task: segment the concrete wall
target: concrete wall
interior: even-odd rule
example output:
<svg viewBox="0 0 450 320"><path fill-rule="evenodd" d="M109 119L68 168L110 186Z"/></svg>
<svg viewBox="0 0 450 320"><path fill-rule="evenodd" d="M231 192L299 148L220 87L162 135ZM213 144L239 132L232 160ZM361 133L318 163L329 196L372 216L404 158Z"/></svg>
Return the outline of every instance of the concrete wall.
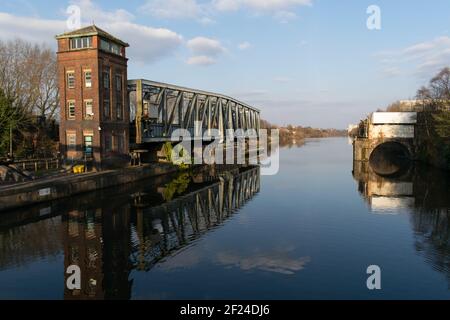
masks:
<svg viewBox="0 0 450 320"><path fill-rule="evenodd" d="M71 176L48 179L41 181L28 182L0 188L0 211L47 201L49 201L74 195L133 182L147 178L175 172L179 169L175 166L167 164L152 164L139 167L133 167L120 170L110 171L105 171L97 173L88 173L75 176Z"/></svg>
<svg viewBox="0 0 450 320"><path fill-rule="evenodd" d="M374 112L371 117L371 123L374 124L416 124L417 122L417 113L415 112Z"/></svg>
<svg viewBox="0 0 450 320"><path fill-rule="evenodd" d="M415 125L371 125L369 128L369 139L380 139L403 138L409 138L413 139L415 135Z"/></svg>
<svg viewBox="0 0 450 320"><path fill-rule="evenodd" d="M385 180L381 179L370 181L367 182L367 195L370 196L376 195L377 196L406 196L413 195L413 184L410 182L404 182L390 181L386 179Z"/></svg>

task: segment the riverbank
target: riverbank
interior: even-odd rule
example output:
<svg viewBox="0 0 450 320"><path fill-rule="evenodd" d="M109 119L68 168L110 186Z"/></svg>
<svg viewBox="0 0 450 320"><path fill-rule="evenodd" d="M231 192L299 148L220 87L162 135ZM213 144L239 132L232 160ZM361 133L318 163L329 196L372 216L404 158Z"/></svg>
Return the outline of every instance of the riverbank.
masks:
<svg viewBox="0 0 450 320"><path fill-rule="evenodd" d="M8 210L43 202L50 201L88 192L116 186L134 182L144 179L177 172L180 168L170 164L158 163L153 164L147 164L140 166L126 168L118 170L113 170L69 176L51 178L0 187L0 211Z"/></svg>
<svg viewBox="0 0 450 320"><path fill-rule="evenodd" d="M446 112L422 112L418 113L418 132L416 136L416 142L417 148L416 152L418 161L434 166L441 169L450 170L450 112Z"/></svg>

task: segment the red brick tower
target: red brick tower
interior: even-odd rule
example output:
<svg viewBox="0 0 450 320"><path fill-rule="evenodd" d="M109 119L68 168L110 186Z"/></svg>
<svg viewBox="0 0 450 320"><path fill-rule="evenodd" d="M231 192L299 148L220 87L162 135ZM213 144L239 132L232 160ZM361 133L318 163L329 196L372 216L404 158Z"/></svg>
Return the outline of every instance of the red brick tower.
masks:
<svg viewBox="0 0 450 320"><path fill-rule="evenodd" d="M61 114L60 115L60 142L62 155L69 161L91 161L96 165L119 165L125 162L129 153L129 113L127 87L127 66L126 49L129 45L97 27L94 25L57 36L58 46L58 68Z"/></svg>

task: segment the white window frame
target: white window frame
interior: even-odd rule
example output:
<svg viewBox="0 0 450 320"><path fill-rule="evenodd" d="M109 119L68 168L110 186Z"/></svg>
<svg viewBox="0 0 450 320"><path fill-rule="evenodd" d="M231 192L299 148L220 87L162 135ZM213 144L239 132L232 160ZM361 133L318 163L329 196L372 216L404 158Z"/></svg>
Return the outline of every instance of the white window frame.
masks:
<svg viewBox="0 0 450 320"><path fill-rule="evenodd" d="M76 136L76 132L68 131L66 131L66 137L67 151L76 151L76 145L77 145L76 141L77 137ZM72 141L71 141L72 139L71 138L75 139ZM72 142L74 143L71 143Z"/></svg>
<svg viewBox="0 0 450 320"><path fill-rule="evenodd" d="M74 100L68 100L67 103L67 116L69 120L74 120L76 117L76 101ZM71 110L73 107L73 116Z"/></svg>
<svg viewBox="0 0 450 320"><path fill-rule="evenodd" d="M88 88L92 88L92 71L88 69L84 70L84 79L85 87ZM87 75L89 74L89 81Z"/></svg>
<svg viewBox="0 0 450 320"><path fill-rule="evenodd" d="M92 120L94 116L93 107L93 100L91 99L88 99L84 100L84 111L85 119L90 120ZM90 114L88 111L88 104L90 104Z"/></svg>
<svg viewBox="0 0 450 320"><path fill-rule="evenodd" d="M75 71L70 70L72 71L66 71L67 87L69 89L74 89L76 85ZM73 83L71 87L71 83L70 79L72 78L73 79Z"/></svg>

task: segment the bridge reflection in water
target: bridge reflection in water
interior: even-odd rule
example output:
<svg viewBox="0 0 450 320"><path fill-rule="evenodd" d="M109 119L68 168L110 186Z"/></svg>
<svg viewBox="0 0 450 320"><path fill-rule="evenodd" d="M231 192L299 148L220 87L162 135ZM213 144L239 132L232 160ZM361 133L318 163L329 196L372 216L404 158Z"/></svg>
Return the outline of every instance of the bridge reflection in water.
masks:
<svg viewBox="0 0 450 320"><path fill-rule="evenodd" d="M353 176L358 184L358 191L368 204L372 213L377 214L409 214L414 234L416 251L425 258L428 263L432 264L433 268L445 274L450 285L450 183L450 173L415 163L408 163L405 168L400 168L395 175L383 176L376 173L369 162L354 161Z"/></svg>
<svg viewBox="0 0 450 320"><path fill-rule="evenodd" d="M81 270L81 290L68 290L65 283L61 283L65 299L131 299L133 280L129 278L132 271L147 272L160 261L167 258L190 245L208 231L221 225L259 192L260 186L260 174L259 167L222 167L213 167L201 172L188 172L169 178L161 177L159 181L143 182L137 185L124 186L111 190L106 190L41 206L25 211L12 212L3 216L0 225L0 271L13 267L24 266L45 257L64 254L64 270L61 264L61 274L71 265L78 265ZM30 235L35 235L34 241L29 241ZM65 282L69 275L65 274Z"/></svg>

